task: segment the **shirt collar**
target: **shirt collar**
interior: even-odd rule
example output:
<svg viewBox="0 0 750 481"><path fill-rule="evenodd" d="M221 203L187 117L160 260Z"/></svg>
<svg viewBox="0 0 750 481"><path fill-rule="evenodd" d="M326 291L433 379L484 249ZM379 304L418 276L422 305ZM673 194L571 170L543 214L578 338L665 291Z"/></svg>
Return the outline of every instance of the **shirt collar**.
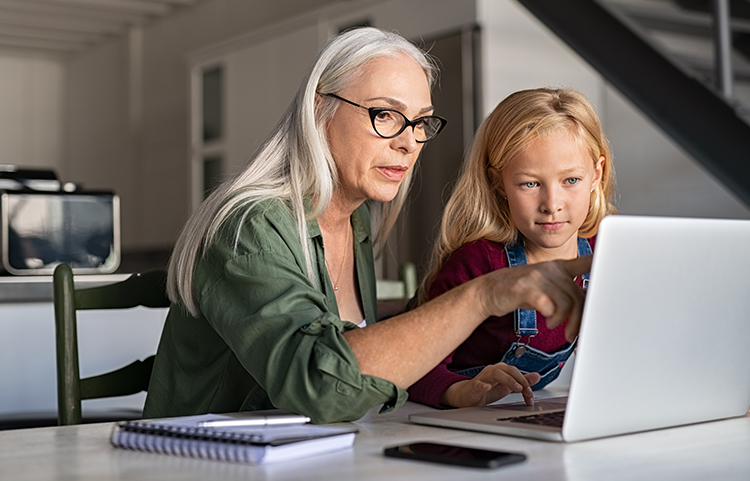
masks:
<svg viewBox="0 0 750 481"><path fill-rule="evenodd" d="M364 203L353 212L351 218L353 235L356 242L361 243L367 240L369 236L369 230L366 224L370 220L369 211L369 207ZM308 235L311 239L322 235L320 229L319 225L316 219L307 221Z"/></svg>
<svg viewBox="0 0 750 481"><path fill-rule="evenodd" d="M352 225L354 238L359 244L367 240L369 235L369 224L370 219L369 212L369 208L364 202L352 213Z"/></svg>

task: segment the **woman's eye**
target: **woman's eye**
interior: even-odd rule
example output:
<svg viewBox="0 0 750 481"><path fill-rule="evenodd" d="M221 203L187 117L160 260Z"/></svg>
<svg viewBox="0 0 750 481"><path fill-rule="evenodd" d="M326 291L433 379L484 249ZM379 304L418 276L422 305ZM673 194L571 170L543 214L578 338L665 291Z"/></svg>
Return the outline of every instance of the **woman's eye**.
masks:
<svg viewBox="0 0 750 481"><path fill-rule="evenodd" d="M392 112L388 111L381 111L377 113L376 118L375 116L376 121L380 122L389 123L394 121L395 117Z"/></svg>
<svg viewBox="0 0 750 481"><path fill-rule="evenodd" d="M581 179L579 178L569 178L565 180L565 183L569 185L574 185L578 183Z"/></svg>
<svg viewBox="0 0 750 481"><path fill-rule="evenodd" d="M525 188L533 188L537 186L539 184L536 182L526 182L521 184L521 186Z"/></svg>

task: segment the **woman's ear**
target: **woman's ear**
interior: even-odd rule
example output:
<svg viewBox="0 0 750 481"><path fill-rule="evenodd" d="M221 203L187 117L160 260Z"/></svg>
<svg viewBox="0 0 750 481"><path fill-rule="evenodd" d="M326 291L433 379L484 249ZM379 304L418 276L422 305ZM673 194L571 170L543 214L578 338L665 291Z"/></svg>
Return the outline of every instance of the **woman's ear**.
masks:
<svg viewBox="0 0 750 481"><path fill-rule="evenodd" d="M322 128L327 129L328 125L330 121L330 118L325 119L325 121L321 122L321 113L324 107L325 100L322 95L316 92L314 100L314 116L316 125Z"/></svg>
<svg viewBox="0 0 750 481"><path fill-rule="evenodd" d="M323 100L322 95L316 92L315 94L314 103L314 109L316 113L318 113L322 107Z"/></svg>

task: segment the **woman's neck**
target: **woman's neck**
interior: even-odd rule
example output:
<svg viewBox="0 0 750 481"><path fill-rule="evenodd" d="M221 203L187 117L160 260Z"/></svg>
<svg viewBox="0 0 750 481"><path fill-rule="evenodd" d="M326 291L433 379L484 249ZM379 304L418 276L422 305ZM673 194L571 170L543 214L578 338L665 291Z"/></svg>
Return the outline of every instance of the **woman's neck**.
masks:
<svg viewBox="0 0 750 481"><path fill-rule="evenodd" d="M325 262L334 292L339 314L342 319L358 324L364 319L364 311L362 305L358 281L355 270L356 265L353 244L354 237L350 218L352 213L359 205L344 207L337 196L334 196L328 208L318 219L318 224L320 228L325 248Z"/></svg>
<svg viewBox="0 0 750 481"><path fill-rule="evenodd" d="M331 234L344 233L349 228L350 218L353 212L358 208L360 204L355 205L342 200L340 194L335 191L332 197L328 207L324 213L318 219L318 223L321 229Z"/></svg>

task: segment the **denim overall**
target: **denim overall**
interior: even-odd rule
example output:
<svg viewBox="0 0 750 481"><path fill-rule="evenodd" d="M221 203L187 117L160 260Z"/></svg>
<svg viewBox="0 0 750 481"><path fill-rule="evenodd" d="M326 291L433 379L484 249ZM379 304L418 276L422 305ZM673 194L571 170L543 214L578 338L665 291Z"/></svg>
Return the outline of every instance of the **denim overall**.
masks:
<svg viewBox="0 0 750 481"><path fill-rule="evenodd" d="M558 377L565 363L573 351L576 344L575 340L566 347L554 353L550 354L531 347L520 341L524 335L532 337L538 335L536 311L532 310L518 309L514 313L514 327L518 340L511 345L502 358L501 362L519 369L521 373L538 372L541 376L540 381L532 387L533 391L543 388ZM505 247L509 267L528 264L522 242ZM578 257L585 256L592 253L588 240L578 237ZM455 373L474 378L485 366L477 366L457 371ZM588 282L589 274L584 274L582 277L584 288Z"/></svg>

